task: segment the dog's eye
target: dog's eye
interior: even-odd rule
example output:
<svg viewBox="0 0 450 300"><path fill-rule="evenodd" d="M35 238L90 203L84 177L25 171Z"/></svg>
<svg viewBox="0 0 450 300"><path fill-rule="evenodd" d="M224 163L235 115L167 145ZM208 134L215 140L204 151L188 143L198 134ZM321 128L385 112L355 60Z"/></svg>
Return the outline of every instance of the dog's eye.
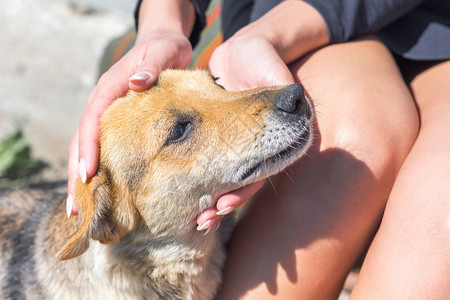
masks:
<svg viewBox="0 0 450 300"><path fill-rule="evenodd" d="M193 128L193 122L190 120L185 120L178 122L171 128L170 133L166 141L166 144L174 143L178 143L184 141L188 136L192 130Z"/></svg>

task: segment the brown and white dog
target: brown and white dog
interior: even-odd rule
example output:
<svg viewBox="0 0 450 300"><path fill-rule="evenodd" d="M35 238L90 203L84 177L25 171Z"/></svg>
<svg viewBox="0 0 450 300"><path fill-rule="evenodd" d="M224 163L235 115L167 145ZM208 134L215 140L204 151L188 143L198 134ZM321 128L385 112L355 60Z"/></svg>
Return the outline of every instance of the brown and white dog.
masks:
<svg viewBox="0 0 450 300"><path fill-rule="evenodd" d="M221 269L225 259L224 246L232 227L232 217L225 219L219 231L205 235L196 230L196 216L203 210L214 206L218 195L277 173L300 157L310 144L312 110L301 85L264 88L241 92L229 92L217 85L209 73L202 71L167 70L160 74L157 85L142 93L129 92L126 96L115 101L105 112L101 119L101 141L99 167L97 174L85 184L77 181L74 198L81 217L66 219L63 196L49 193L19 192L0 195L0 299L190 299L197 300L213 298L221 281Z"/></svg>

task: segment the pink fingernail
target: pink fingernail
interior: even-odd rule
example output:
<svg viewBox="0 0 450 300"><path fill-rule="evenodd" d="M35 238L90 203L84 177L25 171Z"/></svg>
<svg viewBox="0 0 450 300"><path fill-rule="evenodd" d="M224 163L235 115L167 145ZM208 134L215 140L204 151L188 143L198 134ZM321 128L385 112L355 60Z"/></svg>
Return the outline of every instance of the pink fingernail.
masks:
<svg viewBox="0 0 450 300"><path fill-rule="evenodd" d="M87 172L86 163L84 159L81 159L79 162L79 175L83 183L86 183L87 176Z"/></svg>
<svg viewBox="0 0 450 300"><path fill-rule="evenodd" d="M197 229L199 231L201 231L205 229L210 225L211 225L211 219L207 221L203 224L198 226Z"/></svg>
<svg viewBox="0 0 450 300"><path fill-rule="evenodd" d="M129 78L129 81L146 81L151 78L151 74L149 72L143 71L144 72L139 72L133 75Z"/></svg>
<svg viewBox="0 0 450 300"><path fill-rule="evenodd" d="M217 212L216 215L225 215L231 212L235 209L235 206L229 206Z"/></svg>
<svg viewBox="0 0 450 300"><path fill-rule="evenodd" d="M69 220L72 214L73 202L73 196L69 194L69 195L66 200L66 213Z"/></svg>

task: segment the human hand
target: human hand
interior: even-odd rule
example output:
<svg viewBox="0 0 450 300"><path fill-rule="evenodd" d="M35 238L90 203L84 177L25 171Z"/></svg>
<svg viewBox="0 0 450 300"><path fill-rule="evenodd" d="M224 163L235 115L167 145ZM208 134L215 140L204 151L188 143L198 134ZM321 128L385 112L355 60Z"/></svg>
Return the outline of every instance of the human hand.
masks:
<svg viewBox="0 0 450 300"><path fill-rule="evenodd" d="M203 211L196 219L198 225L197 230L201 231L203 230L205 235L209 233L211 229L217 230L223 217L233 211L238 207L242 205L252 196L260 189L261 189L265 182L265 180L261 180L253 183L221 196L217 202L216 206Z"/></svg>
<svg viewBox="0 0 450 300"><path fill-rule="evenodd" d="M192 56L192 50L189 40L181 33L159 30L145 34L145 38L138 39L137 44L119 61L106 72L100 79L89 95L86 109L81 118L80 122L70 145L69 151L68 180L68 195L66 207L68 216L78 213L73 201L74 184L79 176L83 182L95 174L98 166L99 146L99 129L100 117L108 106L116 99L125 95L128 90L141 91L150 87L155 81L159 73L166 68L186 68Z"/></svg>
<svg viewBox="0 0 450 300"><path fill-rule="evenodd" d="M218 77L217 83L223 86L226 90L235 91L246 90L261 87L279 85L286 85L295 83L294 79L286 64L280 56L272 43L264 34L259 26L254 24L250 24L239 31L231 38L215 50L210 60L209 69L214 76ZM215 207L204 211L197 217L198 230L205 230L205 234L209 232L211 228L217 229L223 216L231 212L237 207L244 203L264 185L265 179L226 194L219 198Z"/></svg>
<svg viewBox="0 0 450 300"><path fill-rule="evenodd" d="M327 44L329 39L325 21L315 8L303 1L283 1L258 20L239 30L236 34L215 50L210 60L209 69L214 76L218 77L217 83L223 86L226 90L237 91L267 86L295 84L294 79L287 66L287 65L310 51ZM222 196L218 200L215 208L208 209L199 216L197 220L199 230L208 230L208 228L217 228L223 215L230 212L236 207L242 204L262 187L264 181L261 181Z"/></svg>
<svg viewBox="0 0 450 300"><path fill-rule="evenodd" d="M285 63L270 40L264 36L263 30L258 24L250 24L239 31L231 38L221 45L214 51L209 64L209 68L212 74L218 78L217 83L223 86L226 90L233 91L241 91L261 87L290 84L295 82L293 77Z"/></svg>
<svg viewBox="0 0 450 300"><path fill-rule="evenodd" d="M251 23L240 30L232 37L214 51L210 61L209 68L213 75L218 77L217 83L232 91L236 91L266 86L281 85L294 83L293 77L288 69L287 64L291 63L307 53L328 43L329 37L325 21L316 9L304 1L283 1L255 22Z"/></svg>

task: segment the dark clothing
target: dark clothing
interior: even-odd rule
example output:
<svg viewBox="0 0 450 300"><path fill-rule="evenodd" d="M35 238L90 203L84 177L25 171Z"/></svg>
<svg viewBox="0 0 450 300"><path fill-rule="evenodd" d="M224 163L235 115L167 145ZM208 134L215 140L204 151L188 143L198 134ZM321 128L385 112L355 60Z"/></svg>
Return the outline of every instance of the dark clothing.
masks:
<svg viewBox="0 0 450 300"><path fill-rule="evenodd" d="M374 33L395 53L405 58L416 60L434 60L450 58L450 1L442 0L431 0L427 1L421 0L344 0L338 1L322 0L305 0L317 10L325 19L332 43L343 42L368 33Z"/></svg>
<svg viewBox="0 0 450 300"><path fill-rule="evenodd" d="M375 34L395 53L405 58L416 60L435 60L450 59L450 1L445 0L314 0L305 0L321 14L326 23L331 43L344 42L366 34ZM240 28L258 19L282 0L223 0L223 25L224 39L228 38ZM205 22L205 13L209 0L192 0L196 8L197 18L195 27L191 37L191 41L197 41L201 29Z"/></svg>

